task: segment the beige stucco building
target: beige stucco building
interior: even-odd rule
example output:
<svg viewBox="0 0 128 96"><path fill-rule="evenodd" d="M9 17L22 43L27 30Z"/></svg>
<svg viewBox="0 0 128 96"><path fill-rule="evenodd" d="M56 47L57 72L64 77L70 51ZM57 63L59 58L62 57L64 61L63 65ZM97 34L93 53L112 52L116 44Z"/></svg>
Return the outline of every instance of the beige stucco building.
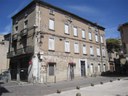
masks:
<svg viewBox="0 0 128 96"><path fill-rule="evenodd" d="M10 66L12 79L22 80L26 80L32 82L39 82L43 83L50 82L55 82L63 80L70 80L74 78L78 78L80 77L100 75L102 71L107 71L109 67L108 66L108 60L106 50L105 32L104 31L105 28L94 23L69 12L42 1L32 1L32 2L15 15L12 17L13 23L13 29L11 42L9 51L8 56L9 59L10 57Z"/></svg>
<svg viewBox="0 0 128 96"><path fill-rule="evenodd" d="M7 35L2 35L1 33L0 38L0 74L6 71L8 71L9 65L9 59L7 59L7 54L9 46L9 34Z"/></svg>

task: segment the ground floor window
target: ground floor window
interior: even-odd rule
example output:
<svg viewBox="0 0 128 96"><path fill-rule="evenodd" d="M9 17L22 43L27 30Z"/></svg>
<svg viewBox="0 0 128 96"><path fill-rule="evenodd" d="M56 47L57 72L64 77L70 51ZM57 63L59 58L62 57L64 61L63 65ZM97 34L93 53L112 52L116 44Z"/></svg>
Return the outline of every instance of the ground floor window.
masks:
<svg viewBox="0 0 128 96"><path fill-rule="evenodd" d="M54 76L55 74L55 64L57 63L49 63L49 68L48 66L49 72L49 76Z"/></svg>

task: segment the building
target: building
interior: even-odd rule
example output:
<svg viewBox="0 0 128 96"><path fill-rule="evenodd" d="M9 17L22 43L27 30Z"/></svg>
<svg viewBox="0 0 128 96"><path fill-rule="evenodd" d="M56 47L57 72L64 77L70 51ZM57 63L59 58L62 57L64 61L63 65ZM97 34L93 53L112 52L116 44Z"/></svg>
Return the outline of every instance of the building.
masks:
<svg viewBox="0 0 128 96"><path fill-rule="evenodd" d="M8 70L9 66L9 59L7 59L7 54L9 47L9 38L10 34L6 34L8 35L0 35L0 74Z"/></svg>
<svg viewBox="0 0 128 96"><path fill-rule="evenodd" d="M55 82L63 80L68 80L79 77L92 76L100 75L102 71L103 72L107 71L109 67L108 66L108 61L106 49L106 45L104 27L97 25L97 24L82 18L76 15L69 12L47 3L42 1L37 0L33 1L24 8L22 10L12 17L13 23L13 28L11 41L10 48L8 54L8 58L10 58L10 67L12 79L22 80L26 80L30 82L39 82L44 83L51 82Z"/></svg>
<svg viewBox="0 0 128 96"><path fill-rule="evenodd" d="M124 54L128 54L128 37L127 39L128 31L128 23L123 23L125 24L120 25L118 29L119 32L120 30L121 39L122 43L123 51Z"/></svg>
<svg viewBox="0 0 128 96"><path fill-rule="evenodd" d="M121 38L122 44L122 51L123 49L122 53L121 60L120 59L121 65L123 67L121 71L123 71L123 75L124 74L128 75L128 37L127 39L128 31L128 22L126 23L125 23L121 25L118 27L118 31L120 31Z"/></svg>

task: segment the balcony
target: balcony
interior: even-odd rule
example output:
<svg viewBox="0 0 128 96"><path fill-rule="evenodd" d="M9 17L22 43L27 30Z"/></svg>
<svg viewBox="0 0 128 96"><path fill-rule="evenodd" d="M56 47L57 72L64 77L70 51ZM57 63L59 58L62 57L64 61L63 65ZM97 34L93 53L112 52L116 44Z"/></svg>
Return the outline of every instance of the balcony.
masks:
<svg viewBox="0 0 128 96"><path fill-rule="evenodd" d="M18 34L16 33L12 35L12 40L17 40L18 38Z"/></svg>
<svg viewBox="0 0 128 96"><path fill-rule="evenodd" d="M24 29L20 32L20 36L22 37L27 35L28 33L28 29L26 28Z"/></svg>
<svg viewBox="0 0 128 96"><path fill-rule="evenodd" d="M34 47L32 46L26 46L28 47L21 48L16 50L16 51L17 52L13 51L8 52L7 57L10 58L16 56L18 56L24 54L29 54L34 52Z"/></svg>

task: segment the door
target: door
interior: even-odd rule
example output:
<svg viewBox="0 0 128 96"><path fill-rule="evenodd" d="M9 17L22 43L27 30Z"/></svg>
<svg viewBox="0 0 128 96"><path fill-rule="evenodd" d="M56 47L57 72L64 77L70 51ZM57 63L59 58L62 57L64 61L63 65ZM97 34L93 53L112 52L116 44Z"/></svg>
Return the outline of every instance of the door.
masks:
<svg viewBox="0 0 128 96"><path fill-rule="evenodd" d="M81 61L81 76L85 76L85 61Z"/></svg>
<svg viewBox="0 0 128 96"><path fill-rule="evenodd" d="M70 76L71 80L74 79L74 66L72 65L70 65Z"/></svg>

